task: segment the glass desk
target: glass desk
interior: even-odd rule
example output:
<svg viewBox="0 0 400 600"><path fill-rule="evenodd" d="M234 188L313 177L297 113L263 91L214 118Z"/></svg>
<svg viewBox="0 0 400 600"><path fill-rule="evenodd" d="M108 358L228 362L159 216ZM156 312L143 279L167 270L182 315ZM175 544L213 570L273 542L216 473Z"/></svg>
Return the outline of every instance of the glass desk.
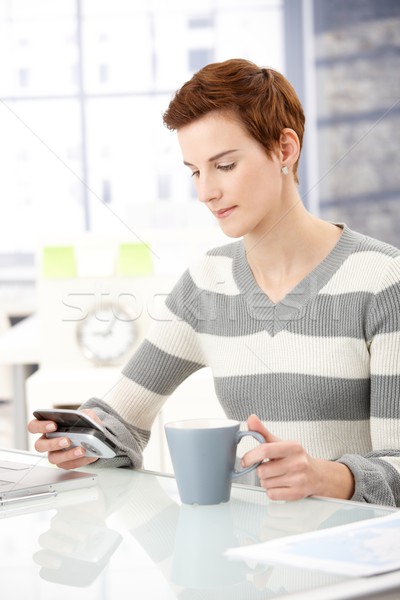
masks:
<svg viewBox="0 0 400 600"><path fill-rule="evenodd" d="M290 503L270 502L262 489L234 484L230 503L214 506L185 506L180 504L174 478L150 472L120 469L86 470L98 473L98 484L93 488L64 492L48 501L37 500L0 509L0 576L2 596L8 600L71 600L173 600L251 600L281 598L326 600L344 598L366 598L365 591L400 589L400 576L398 572L366 579L346 578L315 571L297 569L285 566L267 566L227 560L222 553L226 548L385 515L392 509L349 502L312 498ZM0 450L0 459L24 461L47 465L46 459L24 452ZM392 596L376 595L373 598L388 598Z"/></svg>

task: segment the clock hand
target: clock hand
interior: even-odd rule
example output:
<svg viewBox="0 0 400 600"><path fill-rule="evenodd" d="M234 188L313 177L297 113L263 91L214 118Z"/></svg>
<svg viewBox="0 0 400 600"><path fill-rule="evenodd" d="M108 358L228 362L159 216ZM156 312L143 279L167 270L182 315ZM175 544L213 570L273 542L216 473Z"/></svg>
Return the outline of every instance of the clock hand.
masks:
<svg viewBox="0 0 400 600"><path fill-rule="evenodd" d="M114 312L108 321L108 322L104 319L99 320L105 323L106 327L99 330L96 330L91 333L96 336L107 337L112 333L112 330L115 322L117 318L117 317Z"/></svg>
<svg viewBox="0 0 400 600"><path fill-rule="evenodd" d="M115 320L116 322L116 317L114 316L109 323L106 328L101 330L93 331L93 335L98 336L104 337L108 337L112 332L112 330Z"/></svg>
<svg viewBox="0 0 400 600"><path fill-rule="evenodd" d="M108 336L111 334L113 326L116 320L116 315L114 314L112 319L110 321L106 330L105 331L104 335L107 336Z"/></svg>

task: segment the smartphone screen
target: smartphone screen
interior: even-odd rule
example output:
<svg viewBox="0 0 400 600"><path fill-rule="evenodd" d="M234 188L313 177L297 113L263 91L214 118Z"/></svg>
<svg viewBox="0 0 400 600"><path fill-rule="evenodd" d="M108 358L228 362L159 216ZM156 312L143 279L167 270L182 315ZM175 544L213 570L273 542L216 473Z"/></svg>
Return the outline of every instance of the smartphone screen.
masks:
<svg viewBox="0 0 400 600"><path fill-rule="evenodd" d="M116 445L107 435L106 430L99 424L86 414L76 410L38 409L32 413L39 420L45 420L54 421L57 425L57 431L46 433L48 439L65 436L69 438L71 442L71 447L81 446L85 449L87 457L95 457L112 458L115 454Z"/></svg>
<svg viewBox="0 0 400 600"><path fill-rule="evenodd" d="M48 420L56 422L59 428L69 428L73 427L80 428L94 428L99 430L103 430L101 426L88 416L78 411L72 410L65 410L47 409L45 410L40 410L34 411L33 415L40 420Z"/></svg>

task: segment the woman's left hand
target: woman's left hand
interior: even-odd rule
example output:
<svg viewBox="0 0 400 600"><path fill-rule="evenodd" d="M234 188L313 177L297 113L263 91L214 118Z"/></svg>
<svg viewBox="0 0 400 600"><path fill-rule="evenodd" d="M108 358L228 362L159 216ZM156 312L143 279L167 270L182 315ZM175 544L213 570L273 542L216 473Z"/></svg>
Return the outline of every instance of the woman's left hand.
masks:
<svg viewBox="0 0 400 600"><path fill-rule="evenodd" d="M281 440L270 433L256 415L251 415L248 420L248 429L262 434L266 441L244 455L242 459L242 466L246 467L262 460L266 461L258 467L256 471L260 481L260 485L266 490L270 500L295 500L314 495L345 499L350 499L354 492L354 478L352 473L346 465L333 461L314 458L310 456L299 442Z"/></svg>

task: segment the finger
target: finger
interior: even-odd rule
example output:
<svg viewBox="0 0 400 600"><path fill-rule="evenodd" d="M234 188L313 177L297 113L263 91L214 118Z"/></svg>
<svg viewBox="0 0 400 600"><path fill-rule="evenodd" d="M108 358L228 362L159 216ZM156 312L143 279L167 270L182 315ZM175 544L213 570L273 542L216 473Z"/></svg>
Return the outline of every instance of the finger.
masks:
<svg viewBox="0 0 400 600"><path fill-rule="evenodd" d="M265 438L266 442L273 442L280 441L280 438L273 435L266 428L260 419L254 414L253 414L248 417L247 425L249 430L258 432Z"/></svg>
<svg viewBox="0 0 400 600"><path fill-rule="evenodd" d="M275 490L290 488L294 487L288 478L287 473L279 474L274 475L276 476L269 476L266 474L266 470L262 470L262 465L255 470L259 478L260 486L268 492Z"/></svg>
<svg viewBox="0 0 400 600"><path fill-rule="evenodd" d="M280 460L274 461L275 460L270 460L262 464L256 469L256 473L260 480L265 480L275 478L279 478L283 477L287 475L287 467L284 460Z"/></svg>
<svg viewBox="0 0 400 600"><path fill-rule="evenodd" d="M241 467L246 468L261 462L267 459L267 451L266 444L260 444L255 448L245 453L241 459Z"/></svg>
<svg viewBox="0 0 400 600"><path fill-rule="evenodd" d="M86 414L92 418L95 421L101 425L103 425L103 423L99 417L96 412L91 409L82 409L82 412Z"/></svg>
<svg viewBox="0 0 400 600"><path fill-rule="evenodd" d="M73 461L85 457L85 449L79 446L77 447L68 448L64 450L50 451L48 455L48 459L50 463L56 465L60 465L61 463Z"/></svg>
<svg viewBox="0 0 400 600"><path fill-rule="evenodd" d="M73 469L85 466L97 460L97 458L93 457L85 457L85 449L81 447L74 447L69 449L60 451L49 452L48 457L49 462L62 468L67 469Z"/></svg>
<svg viewBox="0 0 400 600"><path fill-rule="evenodd" d="M304 498L309 495L307 492L308 488L305 481L301 478L293 477L285 473L281 475L260 478L260 485L267 491L270 498L276 500L278 499L283 500L285 499L290 500Z"/></svg>
<svg viewBox="0 0 400 600"><path fill-rule="evenodd" d="M271 442L263 444L260 444L253 449L247 452L242 458L242 466L246 467L261 461L270 460L282 460L294 453L297 446L297 442L292 442L279 441L275 442Z"/></svg>
<svg viewBox="0 0 400 600"><path fill-rule="evenodd" d="M37 439L35 443L35 449L39 452L51 452L68 448L71 444L71 440L67 437L55 438L48 438L44 435Z"/></svg>
<svg viewBox="0 0 400 600"><path fill-rule="evenodd" d="M293 459L297 465L296 470L303 470L307 463L305 450L302 445L296 441L278 441L276 442L272 442L260 445L251 451L251 457L255 462L261 460L276 460L283 461L287 459Z"/></svg>
<svg viewBox="0 0 400 600"><path fill-rule="evenodd" d="M27 428L29 432L34 434L37 433L42 433L56 431L57 427L56 423L52 421L41 420L33 419L28 423Z"/></svg>

